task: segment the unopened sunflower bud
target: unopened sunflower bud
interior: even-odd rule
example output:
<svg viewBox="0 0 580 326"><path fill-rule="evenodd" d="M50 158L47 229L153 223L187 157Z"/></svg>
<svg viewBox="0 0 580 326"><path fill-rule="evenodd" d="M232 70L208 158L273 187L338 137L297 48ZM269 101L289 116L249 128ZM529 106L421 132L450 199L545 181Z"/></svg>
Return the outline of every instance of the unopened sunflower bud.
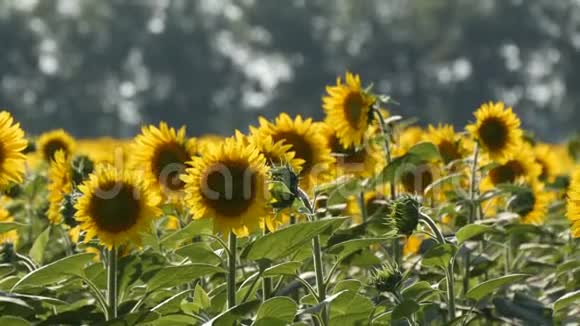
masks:
<svg viewBox="0 0 580 326"><path fill-rule="evenodd" d="M94 163L88 157L83 155L84 156L79 156L74 159L71 164L72 180L75 185L79 185L83 183L83 181L87 179L90 173L92 173L94 169Z"/></svg>
<svg viewBox="0 0 580 326"><path fill-rule="evenodd" d="M294 172L290 166L279 166L271 168L271 181L269 189L272 196L272 200L271 204L273 208L280 210L292 206L298 195L298 187L299 181L297 173Z"/></svg>
<svg viewBox="0 0 580 326"><path fill-rule="evenodd" d="M75 218L76 210L75 205L77 200L80 195L81 194L77 192L72 192L74 193L64 195L63 199L61 203L60 212L64 223L72 228L78 225L78 224Z"/></svg>
<svg viewBox="0 0 580 326"><path fill-rule="evenodd" d="M391 202L390 215L389 215L398 231L400 234L408 236L412 234L417 227L419 220L419 209L420 203L413 197L408 195L404 195Z"/></svg>
<svg viewBox="0 0 580 326"><path fill-rule="evenodd" d="M385 264L380 270L376 270L372 278L372 283L375 288L380 292L384 292L395 293L400 289L403 279L403 275L399 269L398 265Z"/></svg>

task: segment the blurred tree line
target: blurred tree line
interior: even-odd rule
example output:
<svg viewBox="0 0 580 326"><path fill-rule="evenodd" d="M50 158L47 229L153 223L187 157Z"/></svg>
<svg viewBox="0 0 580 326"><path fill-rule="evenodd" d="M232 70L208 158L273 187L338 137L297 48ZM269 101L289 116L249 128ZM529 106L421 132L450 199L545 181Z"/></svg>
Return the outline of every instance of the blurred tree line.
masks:
<svg viewBox="0 0 580 326"><path fill-rule="evenodd" d="M186 124L191 135L210 133L230 134L234 128L244 130L261 115L273 117L281 111L321 118L320 98L326 86L347 69L360 73L364 81L373 81L375 90L392 95L402 105L390 108L395 113L418 117L421 124L447 122L462 126L472 118L472 111L483 101L501 99L514 106L526 126L545 140L559 140L576 131L580 117L580 75L575 69L580 66L580 2L575 0L413 0L293 0L289 1L243 0L0 0L0 106L12 112L28 131L35 133L62 126L78 137L112 136L129 137L139 130L140 124L165 120L176 126Z"/></svg>

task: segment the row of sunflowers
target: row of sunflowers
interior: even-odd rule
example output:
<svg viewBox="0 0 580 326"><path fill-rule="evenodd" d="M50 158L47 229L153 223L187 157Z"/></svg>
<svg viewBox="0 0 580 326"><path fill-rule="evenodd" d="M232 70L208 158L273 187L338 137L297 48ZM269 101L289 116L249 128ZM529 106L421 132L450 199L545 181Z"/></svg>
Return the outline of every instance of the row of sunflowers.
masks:
<svg viewBox="0 0 580 326"><path fill-rule="evenodd" d="M236 130L231 137L187 135L185 127L176 128L163 123L144 126L135 139L75 139L64 130L51 131L36 137L26 135L8 111L0 112L0 186L2 190L0 213L0 321L16 325L427 325L547 325L580 322L580 255L578 251L580 232L580 170L574 170L580 155L580 140L557 145L542 143L521 127L517 114L501 102L483 103L474 113L474 122L460 129L446 123L421 129L411 119L390 112L404 113L403 106L363 85L358 75L348 73L327 88L322 100L324 122L283 113L271 121L263 117L245 133Z"/></svg>

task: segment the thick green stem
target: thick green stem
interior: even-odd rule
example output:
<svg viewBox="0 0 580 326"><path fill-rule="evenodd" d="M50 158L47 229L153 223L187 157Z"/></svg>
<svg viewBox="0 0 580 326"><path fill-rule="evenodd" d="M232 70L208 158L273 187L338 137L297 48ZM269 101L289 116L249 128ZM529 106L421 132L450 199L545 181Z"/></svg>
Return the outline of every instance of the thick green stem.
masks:
<svg viewBox="0 0 580 326"><path fill-rule="evenodd" d="M262 283L263 301L265 301L269 299L272 295L272 278L268 277L263 277L262 279ZM262 262L260 267L262 271L262 272L266 269L270 267L270 262L266 260L266 261ZM269 230L267 226L266 226L264 230L264 235L268 234Z"/></svg>
<svg viewBox="0 0 580 326"><path fill-rule="evenodd" d="M475 145L472 164L471 168L470 183L469 193L470 205L469 222L470 224L475 221L479 211L478 204L476 204L475 200L477 181L477 172L479 152L479 145L477 142ZM464 296L469 289L470 271L470 266L471 254L468 249L465 254L464 263L464 267L463 286L462 290Z"/></svg>
<svg viewBox="0 0 580 326"><path fill-rule="evenodd" d="M237 240L236 235L232 232L230 232L228 241L229 245L228 267L227 282L227 305L228 309L233 308L236 304L236 254Z"/></svg>
<svg viewBox="0 0 580 326"><path fill-rule="evenodd" d="M318 297L320 303L326 299L326 286L324 280L324 274L322 260L320 240L319 236L317 236L312 240L313 254L314 266L316 278ZM324 325L328 325L327 311L323 308L321 312L322 319Z"/></svg>
<svg viewBox="0 0 580 326"><path fill-rule="evenodd" d="M109 320L117 318L118 314L117 310L118 306L117 300L118 298L118 285L117 274L118 252L118 248L114 247L108 251L107 272L107 300L109 311L108 316Z"/></svg>
<svg viewBox="0 0 580 326"><path fill-rule="evenodd" d="M359 194L358 201L359 199L359 204L360 212L362 220L363 223L367 221L368 217L368 213L364 196L364 191L361 191Z"/></svg>

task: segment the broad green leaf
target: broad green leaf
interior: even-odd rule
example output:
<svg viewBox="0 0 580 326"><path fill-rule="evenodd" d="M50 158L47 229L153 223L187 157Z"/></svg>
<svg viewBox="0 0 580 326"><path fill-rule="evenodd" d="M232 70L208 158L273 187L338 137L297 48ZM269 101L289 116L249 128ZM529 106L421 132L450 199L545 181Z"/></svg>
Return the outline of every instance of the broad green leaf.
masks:
<svg viewBox="0 0 580 326"><path fill-rule="evenodd" d="M478 301L490 294L499 288L503 286L520 280L529 276L530 275L524 274L510 274L512 275L507 275L497 278L489 280L479 284L470 290L466 293L466 297L474 300Z"/></svg>
<svg viewBox="0 0 580 326"><path fill-rule="evenodd" d="M211 305L211 301L208 295L202 287L198 284L197 283L195 289L194 294L193 303L197 305L200 309L204 310L210 307Z"/></svg>
<svg viewBox="0 0 580 326"><path fill-rule="evenodd" d="M42 265L46 246L50 238L51 226L49 225L36 239L33 244L29 252L29 256L36 262Z"/></svg>
<svg viewBox="0 0 580 326"><path fill-rule="evenodd" d="M163 314L179 311L180 307L181 301L187 297L192 291L188 289L180 292L166 299L151 309L153 311Z"/></svg>
<svg viewBox="0 0 580 326"><path fill-rule="evenodd" d="M195 237L204 234L213 234L212 223L211 219L203 219L195 220L191 221L188 225L183 228L172 233L162 238L160 242L161 246L173 248L181 242L185 240L190 240Z"/></svg>
<svg viewBox="0 0 580 326"><path fill-rule="evenodd" d="M255 321L252 325L257 326L285 326L292 322L297 312L297 304L291 299L287 297L274 297L264 302L258 310Z"/></svg>
<svg viewBox="0 0 580 326"><path fill-rule="evenodd" d="M580 303L580 290L572 292L571 292L564 295L555 301L553 305L553 309L555 313L562 310L571 305L575 303Z"/></svg>
<svg viewBox="0 0 580 326"><path fill-rule="evenodd" d="M422 161L432 161L441 158L438 148L433 144L429 142L422 142L415 145L409 149L408 154L415 155Z"/></svg>
<svg viewBox="0 0 580 326"><path fill-rule="evenodd" d="M276 276L285 275L292 276L298 274L298 269L302 266L302 262L294 261L289 261L291 262L286 262L276 265L270 267L265 269L262 275L264 277L272 277Z"/></svg>
<svg viewBox="0 0 580 326"><path fill-rule="evenodd" d="M466 241L485 233L492 232L496 230L492 227L487 225L477 224L468 224L457 231L456 236L459 245Z"/></svg>
<svg viewBox="0 0 580 326"><path fill-rule="evenodd" d="M20 287L28 287L48 285L70 278L72 276L83 276L83 267L93 260L94 254L90 253L82 253L75 255L66 257L44 266L26 275L16 283L12 289L12 291Z"/></svg>
<svg viewBox="0 0 580 326"><path fill-rule="evenodd" d="M203 326L228 326L235 325L235 322L255 311L260 305L260 301L254 300L252 301L246 302L236 306L220 314L211 320L203 324Z"/></svg>
<svg viewBox="0 0 580 326"><path fill-rule="evenodd" d="M20 223L14 222L0 222L0 233L4 233L18 228L23 226L25 225Z"/></svg>
<svg viewBox="0 0 580 326"><path fill-rule="evenodd" d="M403 299L411 300L415 300L416 302L420 302L428 298L432 294L437 290L432 288L431 284L425 281L419 281L402 290L402 295Z"/></svg>
<svg viewBox="0 0 580 326"><path fill-rule="evenodd" d="M0 318L0 323L1 325L12 326L28 326L32 324L30 323L24 319L16 316L3 316L1 317Z"/></svg>
<svg viewBox="0 0 580 326"><path fill-rule="evenodd" d="M359 291L362 286L362 282L358 280L354 279L350 279L348 280L342 280L336 284L333 290L333 293L337 293L346 290L356 293Z"/></svg>
<svg viewBox="0 0 580 326"><path fill-rule="evenodd" d="M198 263L196 262L201 262L209 264L218 264L222 262L222 260L207 243L201 242L190 244L177 249L175 253L181 256L189 258L191 262Z"/></svg>
<svg viewBox="0 0 580 326"><path fill-rule="evenodd" d="M401 169L406 169L418 165L422 162L435 160L440 158L440 155L436 146L431 143L423 142L414 146L405 154L392 160L390 164L385 167L372 181L369 185L379 185L388 182L396 182L395 178L400 174Z"/></svg>
<svg viewBox="0 0 580 326"><path fill-rule="evenodd" d="M311 222L306 222L289 226L259 238L254 242L244 251L243 256L255 261L262 260L268 260L273 261L289 255L301 248L301 246L314 238L330 227L338 227L344 222L345 218L329 218Z"/></svg>
<svg viewBox="0 0 580 326"><path fill-rule="evenodd" d="M183 314L171 314L160 317L151 323L147 324L149 326L184 326L197 325L199 324L199 320L191 316Z"/></svg>
<svg viewBox="0 0 580 326"><path fill-rule="evenodd" d="M368 322L369 317L375 308L371 300L364 296L350 290L340 292L343 293L331 302L330 309L330 325L362 325Z"/></svg>
<svg viewBox="0 0 580 326"><path fill-rule="evenodd" d="M407 299L405 299L399 304L395 307L392 313L392 319L394 320L398 320L406 318L411 318L412 314L416 313L420 308L419 304L413 300Z"/></svg>
<svg viewBox="0 0 580 326"><path fill-rule="evenodd" d="M450 183L453 184L457 184L461 179L465 177L466 176L462 173L455 173L443 177L438 179L434 181L425 188L424 193L424 194L428 194L432 189L434 189L439 186Z"/></svg>
<svg viewBox="0 0 580 326"><path fill-rule="evenodd" d="M363 189L363 187L360 180L356 179L352 179L347 182L342 184L329 194L328 199L326 205L330 207L336 205L346 202L348 198L354 195L358 195Z"/></svg>
<svg viewBox="0 0 580 326"><path fill-rule="evenodd" d="M134 312L128 314L106 322L102 325L109 326L127 326L142 325L146 325L151 323L157 320L161 315L155 312L145 310L143 311Z"/></svg>
<svg viewBox="0 0 580 326"><path fill-rule="evenodd" d="M161 288L168 287L173 287L190 282L202 276L218 273L226 273L221 267L205 264L187 264L187 265L164 267L155 273L147 282L148 291L154 291Z"/></svg>
<svg viewBox="0 0 580 326"><path fill-rule="evenodd" d="M422 266L435 266L440 267L445 269L450 264L451 260L455 255L457 251L457 247L451 244L447 243L445 244L439 244L429 249L424 255L422 261Z"/></svg>
<svg viewBox="0 0 580 326"><path fill-rule="evenodd" d="M364 248L368 248L372 245L378 243L384 242L395 237L383 237L379 238L356 239L347 241L335 244L326 250L326 252L333 255L337 255L339 260L343 259L353 253Z"/></svg>

